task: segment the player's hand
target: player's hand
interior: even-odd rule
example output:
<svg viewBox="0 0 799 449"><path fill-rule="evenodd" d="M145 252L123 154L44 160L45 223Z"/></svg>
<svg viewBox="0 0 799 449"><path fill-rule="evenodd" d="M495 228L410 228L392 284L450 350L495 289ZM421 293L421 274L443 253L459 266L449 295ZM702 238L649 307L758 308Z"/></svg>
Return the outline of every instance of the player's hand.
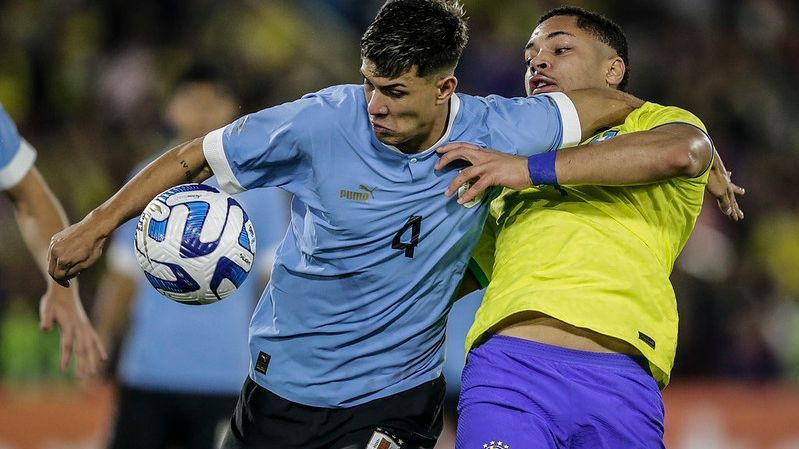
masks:
<svg viewBox="0 0 799 449"><path fill-rule="evenodd" d="M77 284L68 289L53 283L48 283L48 290L40 301L40 326L42 330L50 330L55 323L60 329L60 345L61 351L60 366L62 371L66 369L74 352L75 355L77 376L82 378L90 374L96 374L102 359L107 359L107 354L97 334L89 322L77 292Z"/></svg>
<svg viewBox="0 0 799 449"><path fill-rule="evenodd" d="M744 218L744 214L737 202L736 195L745 195L745 189L735 184L731 180L732 172L726 170L720 158L715 158L710 172L706 189L716 200L720 210L729 218L735 221L740 220Z"/></svg>
<svg viewBox="0 0 799 449"><path fill-rule="evenodd" d="M51 277L62 286L69 287L69 279L76 277L79 272L95 263L101 254L106 237L98 233L97 226L92 220L90 215L80 222L72 225L51 237L48 253L48 271Z"/></svg>
<svg viewBox="0 0 799 449"><path fill-rule="evenodd" d="M469 162L471 166L463 169L450 184L446 192L446 196L451 196L466 183L471 183L471 187L459 197L458 204L467 203L491 186L501 186L521 190L532 185L527 164L527 158L498 152L481 148L471 144L458 142L446 144L436 150L441 156L434 169L439 170L458 160Z"/></svg>

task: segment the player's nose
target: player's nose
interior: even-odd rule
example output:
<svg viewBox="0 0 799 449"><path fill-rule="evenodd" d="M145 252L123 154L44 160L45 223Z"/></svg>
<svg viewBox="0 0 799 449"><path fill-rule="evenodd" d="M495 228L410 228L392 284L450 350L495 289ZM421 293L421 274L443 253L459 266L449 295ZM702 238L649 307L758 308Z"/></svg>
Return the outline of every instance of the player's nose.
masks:
<svg viewBox="0 0 799 449"><path fill-rule="evenodd" d="M373 92L368 102L368 107L367 109L369 114L374 116L387 115L389 111L387 106L382 96L378 92Z"/></svg>
<svg viewBox="0 0 799 449"><path fill-rule="evenodd" d="M551 65L548 60L540 59L534 59L531 63L531 67L534 72L539 72L543 70L545 70L551 67Z"/></svg>

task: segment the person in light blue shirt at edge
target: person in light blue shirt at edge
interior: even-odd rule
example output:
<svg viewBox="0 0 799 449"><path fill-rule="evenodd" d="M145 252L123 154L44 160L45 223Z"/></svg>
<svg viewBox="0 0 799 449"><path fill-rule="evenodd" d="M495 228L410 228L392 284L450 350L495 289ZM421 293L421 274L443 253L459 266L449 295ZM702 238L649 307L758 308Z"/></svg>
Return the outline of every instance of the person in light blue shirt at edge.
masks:
<svg viewBox="0 0 799 449"><path fill-rule="evenodd" d="M98 329L105 344L110 348L122 337L117 371L118 387L116 413L108 447L114 449L214 448L236 403L237 396L248 369L247 325L257 299L268 278L277 245L286 233L288 218L288 198L280 189L254 189L236 197L252 221L256 234L257 251L254 266L244 283L230 296L219 302L201 307L183 305L163 297L149 284L138 263L133 248L137 219L129 220L114 233L106 257L108 271L101 280L95 307ZM234 118L236 99L221 71L212 66L198 63L192 66L180 77L166 108L166 118L181 141L227 123ZM217 187L214 177L204 183ZM133 171L132 176L142 169L143 165Z"/></svg>
<svg viewBox="0 0 799 449"><path fill-rule="evenodd" d="M178 146L155 161L81 222L58 235L52 247L50 274L62 283L94 262L103 236L140 211L156 193L186 181L202 181L214 173L223 189L230 193L276 185L293 194L289 232L277 252L272 278L257 306L250 327L251 368L222 447L329 448L366 447L432 447L441 428L442 370L446 313L487 215L487 200L462 205L443 194L458 169L434 170L438 147L448 142L462 141L525 155L547 152L576 143L600 128L620 121L642 101L608 88L512 99L455 94L454 70L467 39L462 7L456 2L436 0L391 0L384 5L361 40L363 85L334 86L288 103L245 116L203 137Z"/></svg>
<svg viewBox="0 0 799 449"><path fill-rule="evenodd" d="M59 285L47 275L47 249L50 237L67 226L66 213L35 165L37 153L33 146L20 136L13 121L0 102L0 189L11 202L23 240L47 282L46 291L39 302L40 326L42 330L50 330L54 324L59 327L61 336L61 351L60 368L65 371L74 351L76 363L76 374L80 377L95 373L102 359L106 358L105 350L87 317L80 299L77 284L67 288Z"/></svg>

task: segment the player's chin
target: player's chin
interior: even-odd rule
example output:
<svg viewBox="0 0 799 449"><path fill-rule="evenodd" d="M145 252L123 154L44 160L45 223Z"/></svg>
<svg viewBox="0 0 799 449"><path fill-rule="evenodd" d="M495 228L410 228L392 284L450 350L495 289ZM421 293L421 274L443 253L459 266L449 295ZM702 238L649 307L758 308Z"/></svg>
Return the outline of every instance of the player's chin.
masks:
<svg viewBox="0 0 799 449"><path fill-rule="evenodd" d="M375 135L380 142L386 145L396 146L402 143L404 140L392 132L388 131L389 132L375 132Z"/></svg>

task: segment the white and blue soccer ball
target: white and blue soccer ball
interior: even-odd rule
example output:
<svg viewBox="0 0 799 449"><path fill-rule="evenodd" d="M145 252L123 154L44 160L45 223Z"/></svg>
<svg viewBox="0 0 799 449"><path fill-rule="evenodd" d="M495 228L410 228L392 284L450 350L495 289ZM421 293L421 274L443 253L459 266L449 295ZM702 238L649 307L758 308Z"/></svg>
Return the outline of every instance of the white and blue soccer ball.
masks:
<svg viewBox="0 0 799 449"><path fill-rule="evenodd" d="M229 195L213 187L201 184L185 184L171 188L155 197L147 206L141 215L136 228L135 247L136 256L145 275L154 288L168 298L180 303L196 305L216 302L233 293L244 281L252 267L256 249L256 242L254 228L242 206Z"/></svg>

